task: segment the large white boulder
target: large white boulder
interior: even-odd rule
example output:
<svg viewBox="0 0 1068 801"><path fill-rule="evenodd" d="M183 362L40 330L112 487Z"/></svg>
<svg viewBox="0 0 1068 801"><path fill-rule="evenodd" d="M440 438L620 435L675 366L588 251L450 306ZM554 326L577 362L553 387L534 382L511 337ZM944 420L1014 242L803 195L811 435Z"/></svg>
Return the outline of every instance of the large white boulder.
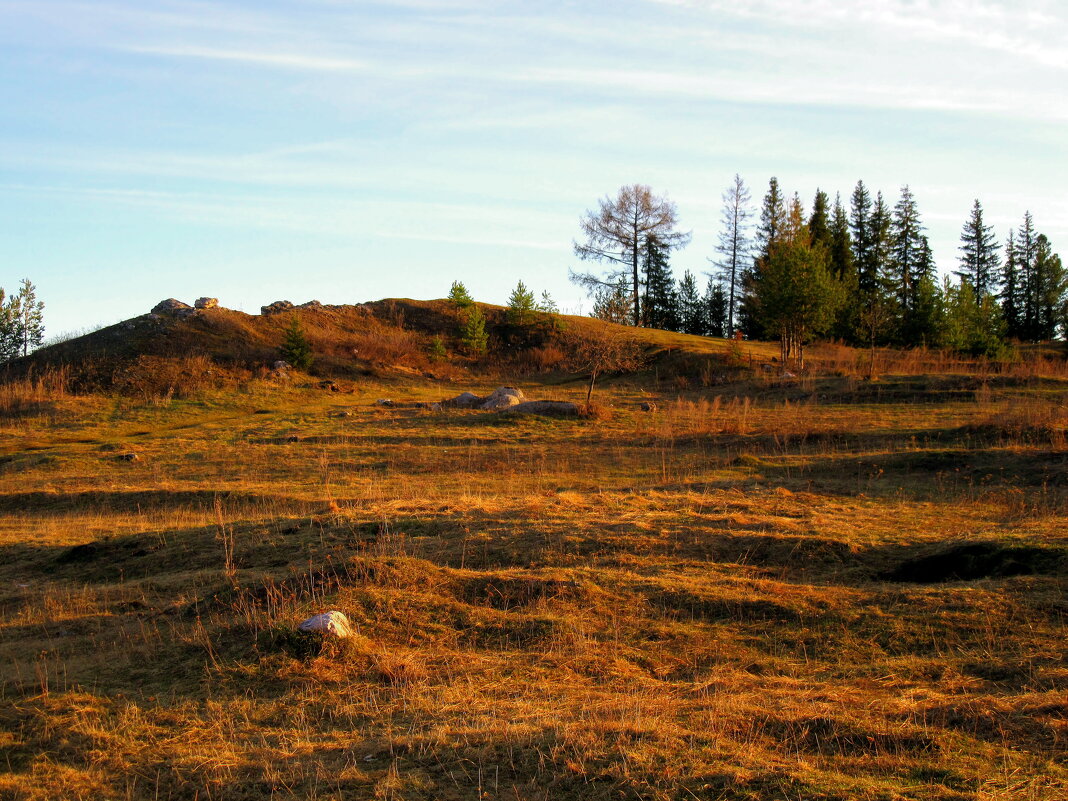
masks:
<svg viewBox="0 0 1068 801"><path fill-rule="evenodd" d="M484 399L478 408L485 410L499 410L508 408L522 403L525 399L523 392L519 389L515 387L500 387Z"/></svg>
<svg viewBox="0 0 1068 801"><path fill-rule="evenodd" d="M339 611L333 610L315 616L304 621L298 626L298 630L305 632L320 632L342 638L353 636L354 632L353 626L345 614Z"/></svg>

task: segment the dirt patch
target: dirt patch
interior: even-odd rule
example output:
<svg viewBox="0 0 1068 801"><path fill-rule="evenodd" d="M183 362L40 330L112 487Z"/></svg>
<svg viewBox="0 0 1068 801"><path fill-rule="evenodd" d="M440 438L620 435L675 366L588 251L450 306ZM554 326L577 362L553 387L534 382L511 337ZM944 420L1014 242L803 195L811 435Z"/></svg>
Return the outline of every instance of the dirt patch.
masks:
<svg viewBox="0 0 1068 801"><path fill-rule="evenodd" d="M1055 574L1063 571L1066 559L1063 550L1034 547L1010 547L989 543L972 543L931 555L905 561L896 568L883 576L888 581L927 584L956 581L970 581L988 578L1001 578L1024 575Z"/></svg>

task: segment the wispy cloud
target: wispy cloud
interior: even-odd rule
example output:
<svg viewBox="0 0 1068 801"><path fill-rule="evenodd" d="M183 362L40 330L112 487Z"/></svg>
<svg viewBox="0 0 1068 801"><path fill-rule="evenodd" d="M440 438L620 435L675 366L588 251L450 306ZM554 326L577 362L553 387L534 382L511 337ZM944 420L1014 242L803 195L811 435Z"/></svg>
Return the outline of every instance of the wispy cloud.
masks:
<svg viewBox="0 0 1068 801"><path fill-rule="evenodd" d="M365 72L371 69L371 65L364 61L350 58L340 58L326 57L302 53L285 53L236 49L225 49L189 45L185 46L127 46L120 49L130 52L144 54L208 60L228 61L302 70L334 72Z"/></svg>

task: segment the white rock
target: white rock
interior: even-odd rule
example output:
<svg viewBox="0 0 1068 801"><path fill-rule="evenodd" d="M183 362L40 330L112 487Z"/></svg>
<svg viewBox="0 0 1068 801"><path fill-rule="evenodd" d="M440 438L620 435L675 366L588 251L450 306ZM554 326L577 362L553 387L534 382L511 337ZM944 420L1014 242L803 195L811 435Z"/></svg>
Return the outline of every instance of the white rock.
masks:
<svg viewBox="0 0 1068 801"><path fill-rule="evenodd" d="M354 634L353 627L345 614L339 611L333 610L315 616L304 621L298 626L298 630L306 632L320 632L342 638L350 637Z"/></svg>
<svg viewBox="0 0 1068 801"><path fill-rule="evenodd" d="M448 406L460 408L474 408L482 402L481 398L473 393L469 392L464 392L457 396L444 402Z"/></svg>
<svg viewBox="0 0 1068 801"><path fill-rule="evenodd" d="M485 410L496 410L505 409L517 405L525 400L525 396L520 389L513 387L500 387L483 400L479 408Z"/></svg>

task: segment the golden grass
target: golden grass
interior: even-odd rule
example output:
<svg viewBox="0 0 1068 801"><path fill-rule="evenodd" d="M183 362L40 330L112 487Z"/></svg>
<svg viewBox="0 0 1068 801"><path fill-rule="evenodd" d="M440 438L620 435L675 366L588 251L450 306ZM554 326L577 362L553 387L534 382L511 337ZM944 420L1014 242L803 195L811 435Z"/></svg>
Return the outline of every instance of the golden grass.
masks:
<svg viewBox="0 0 1068 801"><path fill-rule="evenodd" d="M351 395L255 380L230 393L207 392L163 406L127 399L47 395L48 411L0 417L0 798L24 799L529 799L1061 799L1068 793L1068 669L1064 654L1068 536L1062 411L1053 385L958 376L888 376L873 385L845 376L703 382L698 371L686 391L671 377L642 376L597 392L610 417L564 420L373 405L375 397L432 401L460 390L423 381L355 383ZM917 584L890 579L902 564L976 542L989 543L1004 557L984 578ZM349 614L360 635L341 645L294 636L296 622L331 607ZM529 395L581 400L582 386L524 387ZM1012 559L1034 559L1031 574L998 573Z"/></svg>

